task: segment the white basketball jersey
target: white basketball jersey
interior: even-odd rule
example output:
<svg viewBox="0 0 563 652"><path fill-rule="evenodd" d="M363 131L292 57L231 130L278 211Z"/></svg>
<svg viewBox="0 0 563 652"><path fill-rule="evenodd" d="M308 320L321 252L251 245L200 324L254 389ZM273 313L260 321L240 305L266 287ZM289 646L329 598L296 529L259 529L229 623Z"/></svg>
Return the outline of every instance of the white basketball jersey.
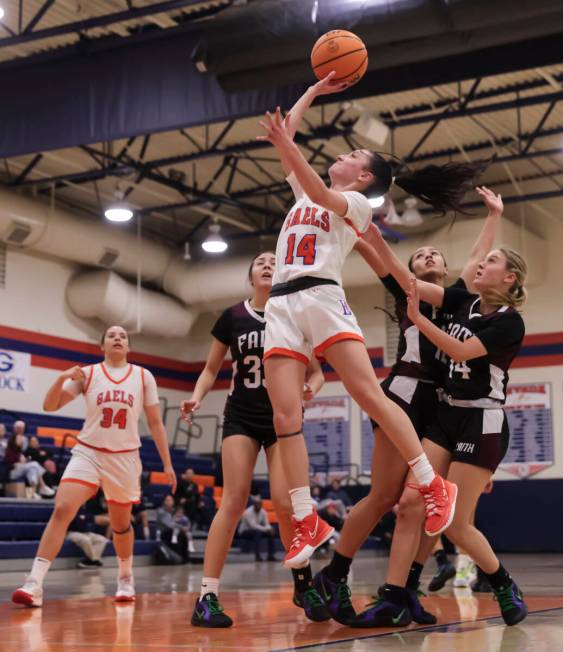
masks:
<svg viewBox="0 0 563 652"><path fill-rule="evenodd" d="M119 377L116 369L111 369L112 376L103 362L84 369L86 377L83 389L86 406L86 417L83 428L77 439L88 446L110 452L122 452L138 449L141 444L138 429L138 424L145 402L145 377L150 373L139 366L130 364L127 368L119 369Z"/></svg>
<svg viewBox="0 0 563 652"><path fill-rule="evenodd" d="M308 198L292 173L287 178L294 192L296 203L286 218L279 234L276 249L276 266L272 283L286 282L304 276L310 276L331 279L342 285L342 269L346 258L354 246L358 237L367 230L372 218L372 210L367 198L359 192L346 190L342 193L348 201L348 211L343 218L313 202Z"/></svg>

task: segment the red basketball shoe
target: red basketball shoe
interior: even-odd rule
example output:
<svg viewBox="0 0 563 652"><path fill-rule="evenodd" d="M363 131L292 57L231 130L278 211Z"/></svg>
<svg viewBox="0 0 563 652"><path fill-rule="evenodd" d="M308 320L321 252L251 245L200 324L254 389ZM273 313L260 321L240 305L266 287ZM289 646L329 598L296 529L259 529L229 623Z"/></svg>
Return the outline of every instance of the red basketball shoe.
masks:
<svg viewBox="0 0 563 652"><path fill-rule="evenodd" d="M294 537L291 546L284 559L284 565L289 568L302 568L306 563L316 549L331 538L335 529L318 516L315 509L312 513L300 521L293 517L294 533Z"/></svg>
<svg viewBox="0 0 563 652"><path fill-rule="evenodd" d="M454 517L457 494L457 485L444 479L440 475L436 475L430 485L426 486L416 486L422 495L425 502L425 510L426 514L425 523L425 533L429 536L437 536L447 529L450 525Z"/></svg>

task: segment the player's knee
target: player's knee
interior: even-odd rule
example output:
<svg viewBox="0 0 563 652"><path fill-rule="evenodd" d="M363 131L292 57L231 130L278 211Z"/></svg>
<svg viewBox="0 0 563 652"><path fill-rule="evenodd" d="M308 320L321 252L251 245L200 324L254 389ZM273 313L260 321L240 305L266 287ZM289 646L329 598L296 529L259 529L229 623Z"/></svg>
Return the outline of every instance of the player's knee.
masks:
<svg viewBox="0 0 563 652"><path fill-rule="evenodd" d="M290 411L284 412L275 412L273 420L275 430L279 437L284 435L284 434L297 432L302 429L302 412L298 410L291 412Z"/></svg>
<svg viewBox="0 0 563 652"><path fill-rule="evenodd" d="M367 498L372 511L380 513L386 513L392 509L399 499L399 496L395 493L389 492L382 490L384 491L373 491L368 494Z"/></svg>
<svg viewBox="0 0 563 652"><path fill-rule="evenodd" d="M243 491L239 492L229 492L226 496L224 493L222 500L221 509L225 515L233 520L239 520L247 506L248 498L248 493Z"/></svg>
<svg viewBox="0 0 563 652"><path fill-rule="evenodd" d="M70 523L76 515L77 510L76 506L69 501L62 500L57 502L54 508L51 518L55 521L59 523Z"/></svg>
<svg viewBox="0 0 563 652"><path fill-rule="evenodd" d="M400 499L397 512L397 519L405 520L420 521L424 518L424 503L419 493L414 491L405 491Z"/></svg>
<svg viewBox="0 0 563 652"><path fill-rule="evenodd" d="M461 545L464 539L470 525L466 520L461 518L456 515L453 520L450 526L446 531L447 536L451 542L457 545Z"/></svg>
<svg viewBox="0 0 563 652"><path fill-rule="evenodd" d="M292 507L291 502L288 496L284 497L276 496L272 495L272 504L275 512L280 520L290 520L292 513Z"/></svg>

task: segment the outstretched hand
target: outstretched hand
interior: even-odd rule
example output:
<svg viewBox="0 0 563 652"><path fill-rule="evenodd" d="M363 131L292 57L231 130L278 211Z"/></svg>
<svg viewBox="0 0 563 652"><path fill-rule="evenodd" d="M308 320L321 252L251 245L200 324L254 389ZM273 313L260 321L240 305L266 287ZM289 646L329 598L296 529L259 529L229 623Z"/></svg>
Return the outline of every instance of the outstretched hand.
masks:
<svg viewBox="0 0 563 652"><path fill-rule="evenodd" d="M290 113L286 114L285 118L282 118L280 107L278 106L273 116L268 110L265 115L265 120L259 122L266 133L261 136L257 136L255 140L262 141L266 141L272 143L276 148L291 143L293 140L290 129Z"/></svg>
<svg viewBox="0 0 563 652"><path fill-rule="evenodd" d="M415 324L420 315L419 307L420 301L419 291L417 281L414 276L410 278L410 289L407 295L407 315L411 322Z"/></svg>
<svg viewBox="0 0 563 652"><path fill-rule="evenodd" d="M328 75L312 86L316 97L318 96L341 92L350 86L349 82L346 81L342 82L337 82L333 81L336 74L336 71L331 71Z"/></svg>
<svg viewBox="0 0 563 652"><path fill-rule="evenodd" d="M481 186L476 188L476 191L481 197L489 211L489 215L498 217L502 216L504 207L501 194L496 194L485 186Z"/></svg>

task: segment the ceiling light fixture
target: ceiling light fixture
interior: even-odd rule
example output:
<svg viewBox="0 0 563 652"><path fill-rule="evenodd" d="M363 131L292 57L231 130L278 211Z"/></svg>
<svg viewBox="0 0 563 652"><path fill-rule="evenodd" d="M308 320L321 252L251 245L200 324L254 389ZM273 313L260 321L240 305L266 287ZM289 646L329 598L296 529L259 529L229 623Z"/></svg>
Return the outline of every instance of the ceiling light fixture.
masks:
<svg viewBox="0 0 563 652"><path fill-rule="evenodd" d="M380 195L382 196L377 196L369 198L368 199L369 203L372 208L378 208L384 205L385 199L384 195Z"/></svg>
<svg viewBox="0 0 563 652"><path fill-rule="evenodd" d="M219 232L221 228L219 224L214 223L209 225L209 234L202 243L201 245L204 251L208 253L222 253L228 248L228 244Z"/></svg>
<svg viewBox="0 0 563 652"><path fill-rule="evenodd" d="M127 222L131 220L133 216L133 212L129 206L125 204L113 204L105 210L105 216L109 221L116 222Z"/></svg>
<svg viewBox="0 0 563 652"><path fill-rule="evenodd" d="M0 5L0 21L4 18L5 14L5 10Z"/></svg>

